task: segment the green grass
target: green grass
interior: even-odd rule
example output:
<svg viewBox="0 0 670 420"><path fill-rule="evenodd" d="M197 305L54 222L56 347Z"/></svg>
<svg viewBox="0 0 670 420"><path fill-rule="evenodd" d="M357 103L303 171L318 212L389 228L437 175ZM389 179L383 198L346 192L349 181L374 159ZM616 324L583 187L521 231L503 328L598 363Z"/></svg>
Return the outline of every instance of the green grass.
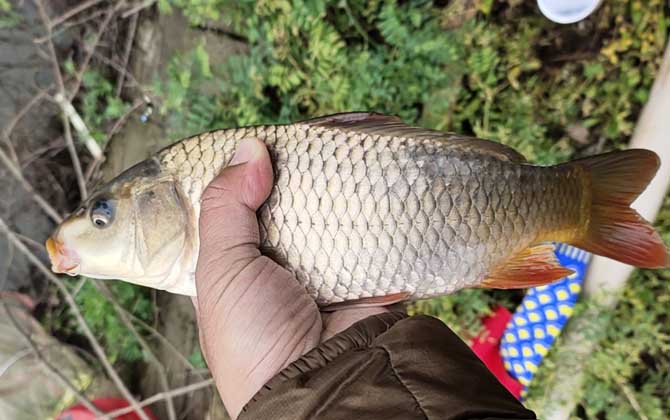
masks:
<svg viewBox="0 0 670 420"><path fill-rule="evenodd" d="M111 302L87 280L75 296L75 300L79 306L87 323L103 347L111 363L128 364L138 363L145 360L145 355L137 341L118 316ZM109 281L109 288L118 303L127 311L145 323L152 323L154 316L154 309L150 290L128 283L117 281ZM73 315L68 311L45 314L42 318L42 323L46 325L48 330L56 332L60 338L79 344L83 333ZM71 292L75 292L75 282L67 282ZM138 331L145 332L143 328L139 328L135 325Z"/></svg>
<svg viewBox="0 0 670 420"><path fill-rule="evenodd" d="M231 57L223 67L212 67L204 45L184 55L173 57L165 73L152 87L162 114L166 116L175 138L210 129L262 123L286 122L342 111L369 110L398 115L409 123L493 139L513 146L533 162L546 164L626 146L654 78L668 37L670 13L664 0L607 0L593 17L579 25L556 25L541 17L532 2L479 0L456 16L457 2L357 0L323 1L299 1L159 0L159 8L165 14L180 8L195 26L222 19L249 44L248 54ZM670 412L670 286L670 271L636 271L613 313L604 314L603 340L588 367L586 392L574 416L581 418L638 418L622 388L629 388L648 418L661 418ZM523 295L519 292L470 290L446 297L418 303L412 310L438 316L466 338L478 332L480 318L496 303L513 309ZM120 113L126 105L98 99L109 96L104 83L97 83L91 74L90 102L84 101L85 114L97 119ZM666 200L658 225L668 243L670 227L670 200ZM531 396L543 390L543 369L532 387Z"/></svg>
<svg viewBox="0 0 670 420"><path fill-rule="evenodd" d="M0 0L0 30L5 29L9 29L13 28L21 22L21 16L14 11L11 3L7 0Z"/></svg>

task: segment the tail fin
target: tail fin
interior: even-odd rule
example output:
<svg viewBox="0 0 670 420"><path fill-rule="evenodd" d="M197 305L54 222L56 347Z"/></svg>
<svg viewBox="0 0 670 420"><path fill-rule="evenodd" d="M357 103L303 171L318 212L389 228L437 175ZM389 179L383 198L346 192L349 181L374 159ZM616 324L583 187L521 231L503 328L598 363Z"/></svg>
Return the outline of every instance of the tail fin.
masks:
<svg viewBox="0 0 670 420"><path fill-rule="evenodd" d="M612 152L571 162L570 165L580 165L591 177L591 188L592 202L587 234L573 244L588 251L614 259L627 264L645 268L662 268L670 266L670 256L661 238L649 222L642 218L630 205L647 186L655 174L660 164L659 157L652 151L640 149Z"/></svg>

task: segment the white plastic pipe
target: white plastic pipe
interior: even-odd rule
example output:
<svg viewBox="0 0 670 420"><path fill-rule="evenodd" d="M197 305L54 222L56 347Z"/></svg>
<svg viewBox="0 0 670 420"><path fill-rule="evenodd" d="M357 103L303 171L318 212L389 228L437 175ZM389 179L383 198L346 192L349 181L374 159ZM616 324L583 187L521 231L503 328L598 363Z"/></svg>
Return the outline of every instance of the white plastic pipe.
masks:
<svg viewBox="0 0 670 420"><path fill-rule="evenodd" d="M653 181L635 202L632 207L648 220L654 220L658 213L670 186L670 43L666 48L663 61L651 91L649 99L639 119L630 144L630 148L644 148L655 151L661 157L661 166ZM558 351L556 374L548 387L544 391L546 406L534 408L541 411L540 417L549 420L568 420L581 395L584 378L584 367L598 342L589 337L592 332L588 328L602 328L604 325L594 325L598 313L588 312L581 317L577 317L570 322L563 334L561 347ZM609 310L614 308L633 269L632 267L604 257L596 256L591 262L584 286L584 297L594 300L600 309Z"/></svg>

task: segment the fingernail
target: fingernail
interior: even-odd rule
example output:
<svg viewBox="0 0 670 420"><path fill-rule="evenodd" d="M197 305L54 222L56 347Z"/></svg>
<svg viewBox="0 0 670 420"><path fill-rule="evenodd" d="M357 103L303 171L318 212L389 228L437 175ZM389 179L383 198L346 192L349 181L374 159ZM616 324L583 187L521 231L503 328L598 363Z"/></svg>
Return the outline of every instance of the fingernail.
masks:
<svg viewBox="0 0 670 420"><path fill-rule="evenodd" d="M229 164L230 165L236 165L244 163L255 160L260 155L262 144L261 146L260 142L253 138L247 138L242 140L241 140L234 155Z"/></svg>

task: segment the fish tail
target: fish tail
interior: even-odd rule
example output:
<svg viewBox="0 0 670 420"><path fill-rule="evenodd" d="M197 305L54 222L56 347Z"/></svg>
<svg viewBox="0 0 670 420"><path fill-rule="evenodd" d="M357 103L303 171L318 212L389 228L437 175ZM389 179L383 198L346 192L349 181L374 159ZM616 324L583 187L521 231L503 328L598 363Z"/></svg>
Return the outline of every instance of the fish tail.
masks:
<svg viewBox="0 0 670 420"><path fill-rule="evenodd" d="M571 162L567 165L578 165L590 175L591 195L590 211L587 226L582 237L574 241L573 244L593 253L608 257L630 265L646 268L662 268L670 266L670 255L663 241L652 225L629 206L642 192L653 178L660 164L659 157L653 152L642 148L608 153Z"/></svg>

